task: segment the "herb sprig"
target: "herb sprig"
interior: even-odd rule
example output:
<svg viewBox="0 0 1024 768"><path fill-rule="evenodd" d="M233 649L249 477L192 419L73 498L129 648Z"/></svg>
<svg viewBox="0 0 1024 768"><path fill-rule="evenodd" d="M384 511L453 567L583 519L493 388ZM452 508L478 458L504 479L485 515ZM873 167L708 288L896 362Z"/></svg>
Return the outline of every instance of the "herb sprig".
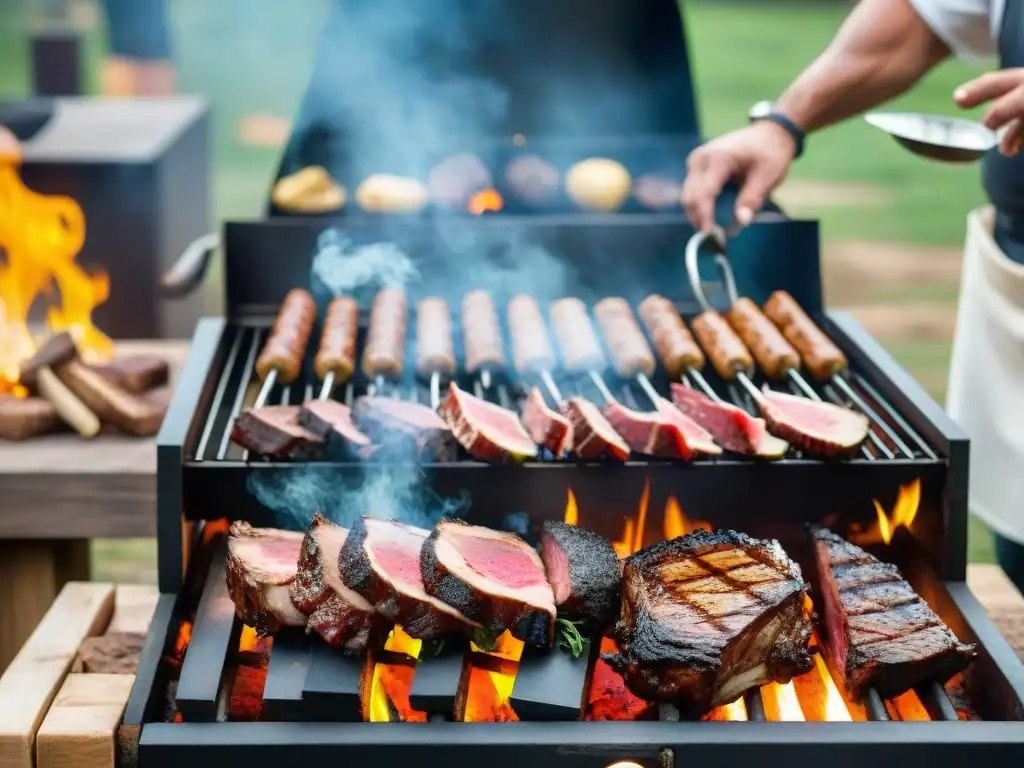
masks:
<svg viewBox="0 0 1024 768"><path fill-rule="evenodd" d="M558 642L558 647L572 654L574 658L579 658L583 652L587 640L582 636L579 630L583 626L582 622L576 622L563 618L558 618L556 624L559 631Z"/></svg>

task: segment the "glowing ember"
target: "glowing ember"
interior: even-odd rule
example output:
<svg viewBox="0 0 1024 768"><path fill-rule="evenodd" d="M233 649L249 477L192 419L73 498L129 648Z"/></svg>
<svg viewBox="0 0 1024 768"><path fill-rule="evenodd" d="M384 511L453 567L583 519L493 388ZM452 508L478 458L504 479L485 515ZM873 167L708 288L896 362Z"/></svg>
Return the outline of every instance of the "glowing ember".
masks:
<svg viewBox="0 0 1024 768"><path fill-rule="evenodd" d="M74 261L86 238L83 213L75 201L66 197L40 195L23 186L18 169L20 157L0 156L0 250L6 254L6 260L0 264L0 393L23 396L28 393L18 382L20 364L34 353L35 343L27 325L30 308L38 296L59 294L60 304L49 307L47 321L50 330L70 332L84 357L99 360L110 358L112 342L92 324L91 315L94 308L109 299L109 280L105 273L88 274Z"/></svg>
<svg viewBox="0 0 1024 768"><path fill-rule="evenodd" d="M484 653L491 657L487 669L475 666L470 669L463 718L463 722L509 722L518 721L518 717L509 703L511 697L516 675L524 644L506 631L496 640L492 650L484 651L474 643L469 644L473 653Z"/></svg>
<svg viewBox="0 0 1024 768"><path fill-rule="evenodd" d="M727 722L725 721L739 722L748 721L747 711L744 699L741 698L729 704L723 705L716 708L701 718L704 721Z"/></svg>
<svg viewBox="0 0 1024 768"><path fill-rule="evenodd" d="M915 692L911 690L886 703L891 717L904 721L926 722L931 720L929 713Z"/></svg>
<svg viewBox="0 0 1024 768"><path fill-rule="evenodd" d="M792 682L784 684L771 683L761 688L761 694L767 720L781 722L802 722L805 718L794 686Z"/></svg>
<svg viewBox="0 0 1024 768"><path fill-rule="evenodd" d="M414 680L416 669L413 664L396 664L374 663L366 714L369 722L389 722L394 719L406 722L426 722L427 718L426 713L413 708L410 701L410 692ZM422 641L410 637L399 625L395 625L384 646L385 651L404 654L413 659L417 659L422 649Z"/></svg>
<svg viewBox="0 0 1024 768"><path fill-rule="evenodd" d="M191 621L186 620L181 623L176 641L174 650L172 655L179 659L183 658L189 645L191 637L193 625Z"/></svg>
<svg viewBox="0 0 1024 768"><path fill-rule="evenodd" d="M576 499L572 490L568 488L567 495L567 501L563 518L564 523L571 525L578 525L579 514Z"/></svg>
<svg viewBox="0 0 1024 768"><path fill-rule="evenodd" d="M469 212L476 215L480 215L486 212L496 212L502 210L503 206L503 199L499 192L493 188L489 188L481 191L472 196L469 201L468 206Z"/></svg>
<svg viewBox="0 0 1024 768"><path fill-rule="evenodd" d="M639 698L630 693L621 676L599 657L596 661L589 693L585 719L589 721L630 721L656 719L657 706ZM617 652L618 646L612 638L605 637L601 639L600 654Z"/></svg>
<svg viewBox="0 0 1024 768"><path fill-rule="evenodd" d="M808 722L848 722L854 720L841 693L832 678L820 654L815 654L813 658L814 666L810 671L794 679L793 684L802 713Z"/></svg>

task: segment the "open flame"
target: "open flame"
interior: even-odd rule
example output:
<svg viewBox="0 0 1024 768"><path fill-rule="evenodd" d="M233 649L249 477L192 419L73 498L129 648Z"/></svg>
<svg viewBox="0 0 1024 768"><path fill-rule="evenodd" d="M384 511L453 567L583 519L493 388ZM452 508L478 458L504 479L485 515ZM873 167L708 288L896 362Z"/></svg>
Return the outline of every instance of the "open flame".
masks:
<svg viewBox="0 0 1024 768"><path fill-rule="evenodd" d="M410 694L416 670L414 664L392 664L381 662L376 662L371 654L366 663L373 664L368 699L364 706L365 719L371 722L389 722L393 720L405 722L426 722L427 718L426 713L413 708L410 701ZM412 660L417 659L422 649L423 641L410 637L399 625L395 625L384 646L384 651L405 655Z"/></svg>
<svg viewBox="0 0 1024 768"><path fill-rule="evenodd" d="M468 203L468 211L475 215L480 215L486 212L497 212L502 210L504 206L504 201L502 196L496 189L488 188L474 194L470 199Z"/></svg>
<svg viewBox="0 0 1024 768"><path fill-rule="evenodd" d="M89 275L74 261L85 240L85 224L82 209L69 197L40 195L24 186L19 173L20 158L2 156L0 160L0 251L6 257L0 264L0 393L24 396L28 392L18 383L20 365L34 353L35 342L28 326L29 310L40 295L55 296L54 287L59 295L59 303L52 303L48 311L47 324L52 331L69 331L84 357L106 360L112 354L112 341L91 323L92 310L109 298L109 279L103 271Z"/></svg>
<svg viewBox="0 0 1024 768"><path fill-rule="evenodd" d="M884 543L889 544L899 527L910 529L919 509L921 496L921 486L920 477L908 484L900 487L892 512L887 514L878 500L873 500L877 516L878 533Z"/></svg>

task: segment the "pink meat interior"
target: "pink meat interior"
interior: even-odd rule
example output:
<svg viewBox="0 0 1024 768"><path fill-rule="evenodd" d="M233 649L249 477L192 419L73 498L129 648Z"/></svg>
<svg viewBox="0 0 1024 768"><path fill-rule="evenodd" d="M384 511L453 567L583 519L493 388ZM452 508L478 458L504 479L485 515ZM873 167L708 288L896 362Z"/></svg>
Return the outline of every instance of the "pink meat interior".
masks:
<svg viewBox="0 0 1024 768"><path fill-rule="evenodd" d="M568 599L571 593L571 588L568 558L565 552L551 536L543 536L541 544L541 556L545 566L547 580L553 588L555 604L560 605Z"/></svg>
<svg viewBox="0 0 1024 768"><path fill-rule="evenodd" d="M815 555L821 586L822 608L827 634L827 645L835 670L845 670L848 647L847 617L842 609L837 586L832 574L831 565L829 561L829 546L820 542L815 544Z"/></svg>
<svg viewBox="0 0 1024 768"><path fill-rule="evenodd" d="M716 402L701 394L681 385L673 384L672 389L673 402L688 416L709 432L720 445L728 450L739 453L750 453L750 444L740 424L737 420L743 412L732 406Z"/></svg>
<svg viewBox="0 0 1024 768"><path fill-rule="evenodd" d="M396 585L423 591L423 585L420 567L420 554L428 533L392 522L367 521L370 549L379 566Z"/></svg>
<svg viewBox="0 0 1024 768"><path fill-rule="evenodd" d="M597 406L589 401L581 398L573 398L581 413L591 427L605 442L619 447L623 453L629 454L629 448Z"/></svg>
<svg viewBox="0 0 1024 768"><path fill-rule="evenodd" d="M253 567L267 575L285 580L294 576L297 570L297 564L301 551L302 537L289 535L272 535L235 540L233 547L234 551Z"/></svg>
<svg viewBox="0 0 1024 768"><path fill-rule="evenodd" d="M507 539L469 534L454 534L450 540L470 569L491 580L511 588L524 588L546 583L545 576L522 543Z"/></svg>
<svg viewBox="0 0 1024 768"><path fill-rule="evenodd" d="M484 430L496 437L500 436L512 441L528 444L530 449L534 449L533 443L525 432L516 415L512 412L486 402L461 391L458 395L458 402L461 407L466 418L475 428Z"/></svg>
<svg viewBox="0 0 1024 768"><path fill-rule="evenodd" d="M661 398L655 403L659 413L665 419L673 424L682 434L686 442L693 450L705 453L717 454L721 452L719 448L714 442L712 436L709 432L667 400Z"/></svg>
<svg viewBox="0 0 1024 768"><path fill-rule="evenodd" d="M776 418L798 427L803 431L815 434L843 434L849 430L856 430L861 424L863 417L852 411L832 404L816 402L808 399L784 395L766 390L762 395L777 414Z"/></svg>

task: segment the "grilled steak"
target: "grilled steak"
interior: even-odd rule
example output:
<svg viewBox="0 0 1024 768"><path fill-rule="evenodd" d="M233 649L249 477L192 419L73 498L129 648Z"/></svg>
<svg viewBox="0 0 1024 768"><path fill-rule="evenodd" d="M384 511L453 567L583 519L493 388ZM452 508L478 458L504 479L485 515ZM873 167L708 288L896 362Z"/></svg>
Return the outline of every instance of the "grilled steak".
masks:
<svg viewBox="0 0 1024 768"><path fill-rule="evenodd" d="M698 454L711 455L720 455L723 451L714 441L710 433L668 400L659 397L655 402L656 408L660 415L671 422L678 428L691 451Z"/></svg>
<svg viewBox="0 0 1024 768"><path fill-rule="evenodd" d="M679 459L691 459L693 454L682 432L671 420L667 419L658 411L642 412L629 409L617 402L612 402L605 405L601 410L610 425L623 439L632 451L660 458Z"/></svg>
<svg viewBox="0 0 1024 768"><path fill-rule="evenodd" d="M439 412L451 429L456 439L470 455L479 460L494 464L520 463L536 456L537 447L515 413L469 394L460 389L452 381L448 394L440 405Z"/></svg>
<svg viewBox="0 0 1024 768"><path fill-rule="evenodd" d="M334 439L356 448L370 445L370 439L357 429L352 419L352 413L349 407L339 402L331 400L312 400L302 406L299 418L299 424L326 441Z"/></svg>
<svg viewBox="0 0 1024 768"><path fill-rule="evenodd" d="M765 389L756 401L770 432L801 450L811 454L832 458L847 456L858 451L868 435L869 422L866 416L844 407Z"/></svg>
<svg viewBox="0 0 1024 768"><path fill-rule="evenodd" d="M556 457L561 457L571 444L572 440L571 426L567 418L548 407L543 395L537 387L533 387L526 399L522 413L522 423L533 442L546 448Z"/></svg>
<svg viewBox="0 0 1024 768"><path fill-rule="evenodd" d="M377 455L386 454L391 450L402 452L410 450L432 461L445 462L454 460L456 453L456 444L449 428L433 409L425 405L394 398L362 396L356 399L352 411L352 417L359 430L368 436L379 448L372 453Z"/></svg>
<svg viewBox="0 0 1024 768"><path fill-rule="evenodd" d="M615 550L608 540L589 529L554 521L546 521L541 534L541 554L547 579L552 588L555 604L559 612L573 619L583 619L591 632L601 634L614 623L619 610L621 577L621 567Z"/></svg>
<svg viewBox="0 0 1024 768"><path fill-rule="evenodd" d="M807 648L812 625L804 615L805 586L799 568L774 540L756 540L734 531L698 532L642 549L624 561L621 614L615 630L620 652L604 656L636 695L648 700L676 702L687 714L698 715L739 698L745 691L772 681L784 682L811 669L812 662Z"/></svg>
<svg viewBox="0 0 1024 768"><path fill-rule="evenodd" d="M406 633L415 638L430 639L479 625L448 604L426 592L421 574L421 553L429 535L427 531L395 521L387 521L363 517L351 528L341 549L339 560L340 569L345 585L367 599L389 622L401 624Z"/></svg>
<svg viewBox="0 0 1024 768"><path fill-rule="evenodd" d="M300 425L299 418L301 407L281 405L246 409L236 419L231 432L231 440L242 447L259 454L274 458L315 458L322 455L325 443L322 438Z"/></svg>
<svg viewBox="0 0 1024 768"><path fill-rule="evenodd" d="M738 407L715 400L695 390L677 383L671 383L672 402L687 416L710 433L717 444L732 452L768 459L781 459L788 449L788 444L768 433L764 420L753 417Z"/></svg>
<svg viewBox="0 0 1024 768"><path fill-rule="evenodd" d="M302 533L271 529L254 528L246 522L236 522L231 525L228 541L226 567L229 592L237 614L244 623L252 627L261 635L271 634L286 626L301 627L306 625L306 617L291 601L289 591L295 578L303 537Z"/></svg>
<svg viewBox="0 0 1024 768"><path fill-rule="evenodd" d="M630 452L629 446L615 430L596 405L582 398L574 397L567 402L564 408L564 413L571 424L573 439L571 450L574 455L585 461L591 461L603 458L624 462L628 460Z"/></svg>
<svg viewBox="0 0 1024 768"><path fill-rule="evenodd" d="M927 680L944 682L967 667L975 655L974 646L962 644L943 622L913 590L894 565L884 563L824 527L811 528L818 573L819 606L824 616L828 652L834 672L841 676L851 699L860 700L869 688L875 688L884 699L894 697Z"/></svg>
<svg viewBox="0 0 1024 768"><path fill-rule="evenodd" d="M317 513L309 527L302 542L296 577L290 587L291 601L299 610L308 615L307 632L315 632L331 646L357 654L365 649L371 632L380 622L373 606L361 595L345 586L339 568L340 553L348 534L348 530L330 522Z"/></svg>
<svg viewBox="0 0 1024 768"><path fill-rule="evenodd" d="M471 525L459 520L442 519L436 526L423 550L421 561L423 581L427 592L451 605L496 635L508 630L517 638L536 645L551 645L556 612L551 587L545 578L543 562L537 552L516 535Z"/></svg>

